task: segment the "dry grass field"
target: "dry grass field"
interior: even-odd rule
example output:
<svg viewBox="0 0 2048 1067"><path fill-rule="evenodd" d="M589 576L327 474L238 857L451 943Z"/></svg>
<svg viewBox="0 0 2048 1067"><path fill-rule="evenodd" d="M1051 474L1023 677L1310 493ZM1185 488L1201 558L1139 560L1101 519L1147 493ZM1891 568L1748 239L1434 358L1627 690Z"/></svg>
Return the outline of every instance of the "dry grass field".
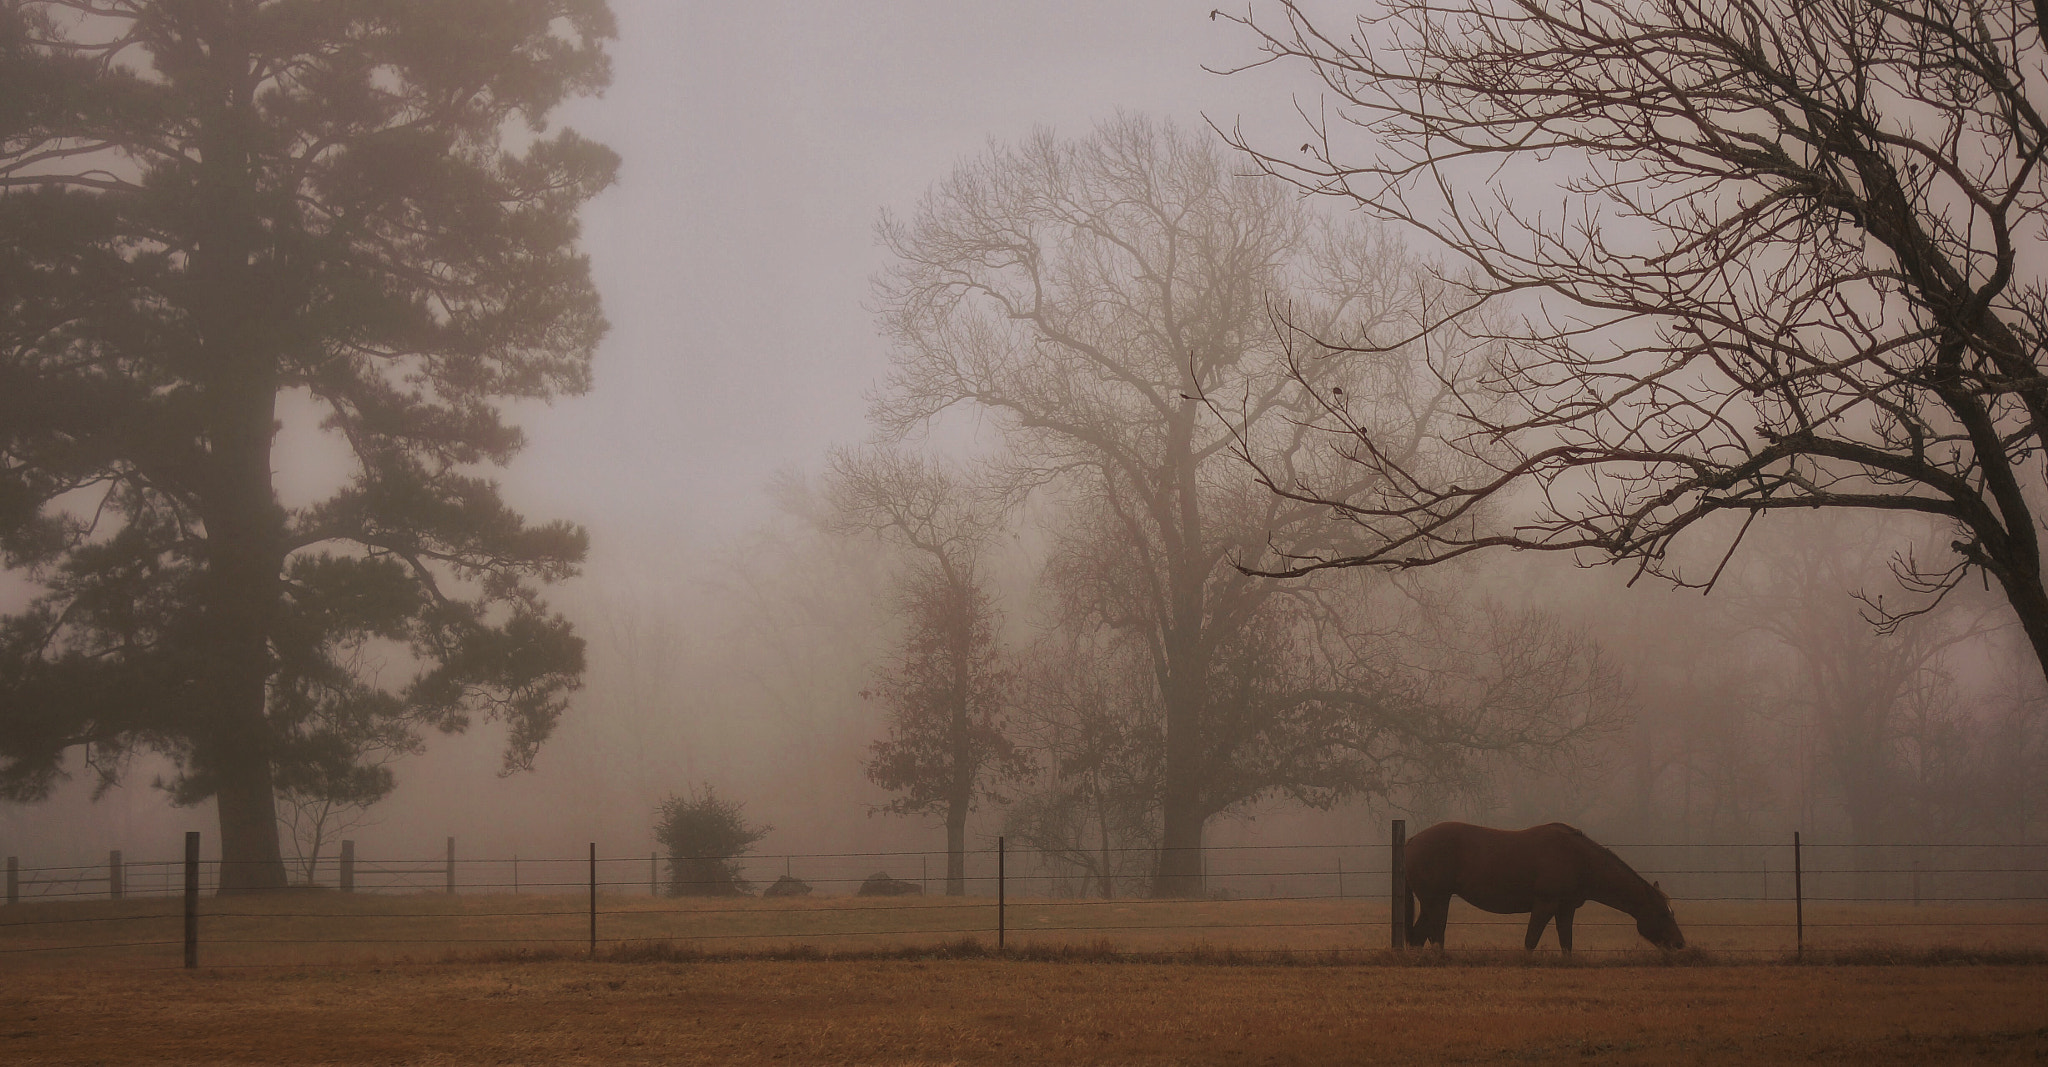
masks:
<svg viewBox="0 0 2048 1067"><path fill-rule="evenodd" d="M0 974L0 1062L27 1064L153 1063L598 1064L1142 1064L1851 1062L1863 1064L1988 1062L2037 1063L2048 1057L2048 969L2036 966L1380 966L1054 961L985 958L638 961L551 960L146 971L74 969Z"/></svg>
<svg viewBox="0 0 2048 1067"><path fill-rule="evenodd" d="M0 911L0 1063L864 1063L868 1064L1478 1062L2042 1062L2048 1059L2048 920L2040 909L1827 905L1808 907L1810 956L1836 965L1788 966L1790 905L1681 904L1695 950L1668 958L1641 945L1623 917L1589 907L1576 959L1520 953L1520 923L1454 911L1451 954L1386 951L1386 906L1362 901L1012 902L1007 955L993 954L994 904L980 899L693 901L600 897L600 959L587 960L587 901L580 897L296 894L203 902L201 969L179 968L177 900L27 904Z"/></svg>

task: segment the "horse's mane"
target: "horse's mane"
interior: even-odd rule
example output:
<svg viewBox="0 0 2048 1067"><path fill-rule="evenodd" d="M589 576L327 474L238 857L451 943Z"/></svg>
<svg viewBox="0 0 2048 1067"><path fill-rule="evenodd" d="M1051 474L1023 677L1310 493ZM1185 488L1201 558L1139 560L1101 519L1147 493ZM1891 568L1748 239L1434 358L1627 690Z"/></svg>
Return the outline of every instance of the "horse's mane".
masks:
<svg viewBox="0 0 2048 1067"><path fill-rule="evenodd" d="M1620 870L1626 872L1668 906L1670 897L1655 883L1644 877L1629 864L1606 846L1592 839L1581 830L1571 825L1559 822L1549 823L1544 828L1560 830L1568 833L1585 842Z"/></svg>

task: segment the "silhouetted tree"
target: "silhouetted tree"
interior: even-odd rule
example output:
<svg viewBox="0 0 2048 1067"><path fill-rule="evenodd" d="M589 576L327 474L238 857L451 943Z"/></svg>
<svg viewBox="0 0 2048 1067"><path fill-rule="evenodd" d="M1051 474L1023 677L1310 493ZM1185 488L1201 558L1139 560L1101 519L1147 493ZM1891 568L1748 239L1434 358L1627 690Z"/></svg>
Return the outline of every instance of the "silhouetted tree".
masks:
<svg viewBox="0 0 2048 1067"><path fill-rule="evenodd" d="M1159 836L1159 805L1163 752L1159 711L1148 666L1129 642L1102 639L1100 634L1062 630L1049 635L1027 662L1021 679L1016 729L1021 740L1043 763L1005 819L1005 832L1055 867L1079 872L1083 885L1105 899L1117 897L1119 884L1144 885L1151 877Z"/></svg>
<svg viewBox="0 0 2048 1067"><path fill-rule="evenodd" d="M751 892L751 884L741 875L740 858L773 829L767 826L753 827L745 825L740 802L720 799L709 784L686 796L671 796L657 805L654 833L657 843L667 854L670 874L669 896L714 896L741 895Z"/></svg>
<svg viewBox="0 0 2048 1067"><path fill-rule="evenodd" d="M1403 332L1442 298L1446 286L1381 231L1341 227L1312 216L1288 187L1234 172L1218 146L1174 128L1127 116L1071 143L1043 134L964 166L933 189L910 220L884 218L882 233L897 261L879 283L896 368L874 414L885 433L910 434L954 405L978 405L1004 434L1007 486L1051 488L1064 508L1046 575L1063 626L1129 643L1158 711L1156 737L1158 848L1152 892L1173 897L1200 893L1203 829L1210 817L1276 794L1319 806L1385 784L1375 763L1424 758L1418 745L1449 751L1474 742L1472 711L1407 699L1411 688L1356 656L1378 627L1346 610L1313 583L1282 584L1238 569L1276 544L1300 553L1350 536L1323 506L1262 492L1230 457L1243 440L1276 463L1334 475L1346 467L1303 445L1328 397L1397 438L1406 463L1431 469L1456 460L1435 438L1447 388L1417 351L1397 350L1376 361L1319 360L1276 323L1275 310L1326 329L1369 338ZM1435 371L1474 356L1483 339L1445 333ZM1317 398L1296 394L1300 381L1314 382Z"/></svg>
<svg viewBox="0 0 2048 1067"><path fill-rule="evenodd" d="M1292 355L1268 316L1275 302L1321 294L1304 313L1366 329L1417 296L1405 253L1368 235L1321 228L1283 184L1235 174L1216 145L1172 127L1124 117L1075 142L1043 133L962 167L931 191L910 219L884 218L881 232L896 261L879 283L896 368L874 414L885 433L908 434L953 405L974 404L989 413L1006 437L1011 485L1055 485L1077 515L1063 612L1113 630L1145 649L1162 718L1161 837L1153 891L1167 896L1199 893L1203 824L1218 808L1203 796L1246 732L1215 733L1223 708L1213 698L1213 658L1274 594L1274 584L1230 567L1232 557L1259 554L1267 538L1311 537L1328 525L1320 511L1257 495L1229 465L1230 429L1200 398L1224 398L1241 421L1287 456L1300 436L1282 369ZM1385 366L1317 380L1341 390L1373 383L1366 402L1385 396L1390 417L1414 431L1430 420L1408 391L1386 388L1406 367ZM1430 438L1413 434L1418 453Z"/></svg>
<svg viewBox="0 0 2048 1067"><path fill-rule="evenodd" d="M947 835L947 895L964 895L966 818L981 800L1004 801L997 785L1027 773L1030 763L1007 734L1005 716L1014 678L997 633L1000 620L981 570L981 555L1005 510L980 498L942 465L886 449L835 453L828 488L840 529L869 532L908 551L911 561L897 580L894 606L907 628L893 659L867 692L888 710L888 736L873 744L866 772L875 783L900 795L884 808L899 814L934 814L942 817Z"/></svg>
<svg viewBox="0 0 2048 1067"><path fill-rule="evenodd" d="M338 756L329 724L369 718L459 732L479 714L507 725L506 769L527 766L583 672L583 642L537 598L535 584L570 576L587 551L584 531L564 522L528 527L477 468L507 462L524 443L497 404L582 392L604 323L577 241L576 210L614 177L613 153L545 122L559 102L605 86L613 21L604 0L392 0L376 3L257 0L14 0L0 10L0 552L43 589L29 609L0 621L0 788L17 801L46 795L74 747L109 774L134 750L170 757L177 803L218 802L225 892L283 885L274 794L280 764ZM273 442L282 405L312 404L356 464L347 486L317 505L288 508L278 499ZM376 668L418 665L399 687L379 687Z"/></svg>
<svg viewBox="0 0 2048 1067"><path fill-rule="evenodd" d="M1529 0L1388 0L1336 34L1287 0L1273 14L1233 17L1257 35L1268 63L1305 64L1329 93L1302 151L1252 152L1265 169L1424 231L1469 267L1464 294L1414 338L1480 307L1518 305L1524 313L1486 374L1455 383L1455 394L1487 405L1455 435L1485 472L1453 479L1411 466L1387 435L1326 410L1323 423L1348 436L1361 490L1264 465L1271 488L1292 500L1324 502L1371 532L1369 543L1304 554L1276 572L1335 566L1427 564L1493 545L1600 553L1684 581L1711 586L1718 549L1698 572L1679 573L1673 545L1696 528L1726 547L1741 539L1734 525L1704 522L1724 511L1745 522L1774 509L1828 507L1920 512L1947 521L1954 533L1936 559L1901 558L1896 572L1922 599L1884 614L1893 621L1952 589L1974 568L1995 579L2048 667L2048 587L2043 580L2040 453L2048 446L2048 277L2034 249L2048 213L2041 6L2007 2L1902 4L1879 0L1599 0L1561 5ZM1340 349L1379 354L1387 345L1324 337Z"/></svg>

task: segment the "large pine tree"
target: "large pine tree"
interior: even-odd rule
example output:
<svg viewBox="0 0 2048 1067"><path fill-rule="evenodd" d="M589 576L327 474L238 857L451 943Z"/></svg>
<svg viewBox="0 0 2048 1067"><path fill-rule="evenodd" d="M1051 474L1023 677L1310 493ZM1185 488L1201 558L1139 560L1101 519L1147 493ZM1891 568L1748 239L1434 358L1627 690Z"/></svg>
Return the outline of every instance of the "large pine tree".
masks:
<svg viewBox="0 0 2048 1067"><path fill-rule="evenodd" d="M169 757L178 802L218 801L225 892L283 884L273 795L279 769L319 767L344 778L358 737L433 728L456 732L480 714L507 724L507 766L524 765L551 730L583 670L583 642L536 596L536 585L570 575L587 550L583 530L564 522L531 526L505 505L486 474L523 444L498 404L583 391L604 322L577 243L577 209L615 176L612 152L545 123L560 102L604 87L614 23L605 0L0 0L0 554L38 587L33 604L0 620L0 793L19 801L45 796L76 757L109 781L140 751ZM356 470L341 491L310 507L284 507L273 483L281 398L309 399L352 450Z"/></svg>

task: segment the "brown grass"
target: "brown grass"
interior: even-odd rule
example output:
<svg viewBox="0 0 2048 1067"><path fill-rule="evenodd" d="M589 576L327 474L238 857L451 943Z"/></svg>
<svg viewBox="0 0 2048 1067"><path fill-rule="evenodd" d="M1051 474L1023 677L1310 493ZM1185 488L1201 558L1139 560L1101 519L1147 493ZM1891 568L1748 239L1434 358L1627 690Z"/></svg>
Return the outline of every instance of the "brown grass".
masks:
<svg viewBox="0 0 2048 1067"><path fill-rule="evenodd" d="M1789 905L1681 904L1693 950L1668 956L1643 947L1624 918L1589 907L1574 958L1520 952L1519 922L1454 911L1450 953L1386 950L1385 905L1355 901L1013 902L1007 950L995 951L990 901L817 899L789 902L600 898L601 959L587 960L587 902L577 898L295 895L203 901L201 970L181 970L177 900L34 904L0 910L0 1063L1034 1063L1615 1062L2038 1062L2048 1058L2048 920L2041 909L1828 905L1808 908L1810 961L1846 966L1789 966Z"/></svg>
<svg viewBox="0 0 2048 1067"><path fill-rule="evenodd" d="M859 1063L863 1064L1489 1062L2039 1062L2048 1052L2048 967L1359 967L1040 961L960 956L951 959L598 962L566 960L233 969L0 972L0 1063L156 1063Z"/></svg>

